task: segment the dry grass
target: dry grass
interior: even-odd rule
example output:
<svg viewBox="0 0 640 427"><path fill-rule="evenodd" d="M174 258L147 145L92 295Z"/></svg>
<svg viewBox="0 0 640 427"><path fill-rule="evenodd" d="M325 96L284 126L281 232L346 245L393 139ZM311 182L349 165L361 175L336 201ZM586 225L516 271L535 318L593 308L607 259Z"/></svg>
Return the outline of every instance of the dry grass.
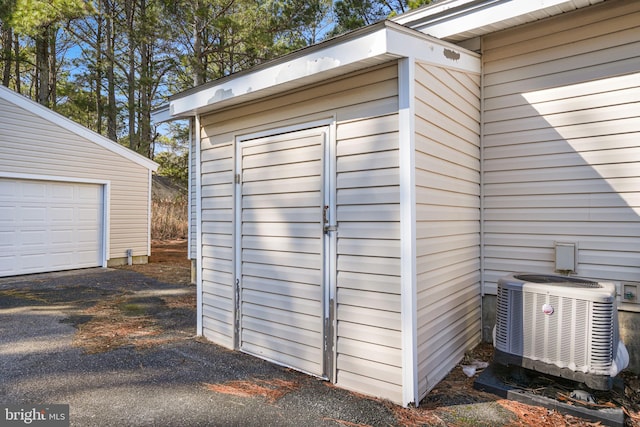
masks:
<svg viewBox="0 0 640 427"><path fill-rule="evenodd" d="M326 417L322 419L325 421L331 421L336 423L342 425L350 427L372 427L371 425L367 424L363 424L355 423L343 420L332 418L326 418Z"/></svg>
<svg viewBox="0 0 640 427"><path fill-rule="evenodd" d="M532 426L541 427L558 427L571 426L590 427L601 426L601 422L590 422L583 419L574 417L570 415L565 415L553 410L538 406L529 405L511 400L501 399L497 401L502 407L515 414L516 418L508 427L528 427Z"/></svg>
<svg viewBox="0 0 640 427"><path fill-rule="evenodd" d="M146 314L145 309L136 303L129 301L129 296L121 295L116 297L105 299L94 306L84 310L83 314L91 316L91 320L78 326L78 330L74 336L73 342L74 346L83 348L86 353L91 354L114 350L124 346L132 346L138 349L144 349L171 342L178 338L171 336L167 336L166 331L153 316ZM162 300L168 309L193 309L195 305L195 295L185 295L172 297L163 297Z"/></svg>
<svg viewBox="0 0 640 427"><path fill-rule="evenodd" d="M420 408L405 408L397 405L389 404L387 405L394 415L400 425L407 427L434 426L444 426L448 424L441 418L432 410Z"/></svg>
<svg viewBox="0 0 640 427"><path fill-rule="evenodd" d="M164 240L181 239L185 239L188 234L188 202L186 197L177 197L172 199L168 198L158 199L154 198L152 201L152 216L151 233L152 239Z"/></svg>
<svg viewBox="0 0 640 427"><path fill-rule="evenodd" d="M26 290L10 289L0 291L0 298L5 297L13 298L43 303L47 303L48 301L39 295L31 291Z"/></svg>
<svg viewBox="0 0 640 427"><path fill-rule="evenodd" d="M131 310L127 310L125 297L120 296L116 298L110 298L101 302L94 306L85 310L84 314L91 315L92 319L88 322L78 326L78 330L74 337L73 344L84 349L86 353L97 353L116 349L123 346L132 344L138 347L144 347L149 345L149 338L161 334L152 317L141 315L130 315Z"/></svg>
<svg viewBox="0 0 640 427"><path fill-rule="evenodd" d="M196 296L194 292L189 294L180 296L164 297L162 299L168 309L194 309L196 305Z"/></svg>
<svg viewBox="0 0 640 427"><path fill-rule="evenodd" d="M266 399L270 402L275 402L288 393L300 387L297 382L279 379L252 379L248 380L237 380L219 384L213 384L205 383L207 389L214 392L243 397L254 397L258 396Z"/></svg>

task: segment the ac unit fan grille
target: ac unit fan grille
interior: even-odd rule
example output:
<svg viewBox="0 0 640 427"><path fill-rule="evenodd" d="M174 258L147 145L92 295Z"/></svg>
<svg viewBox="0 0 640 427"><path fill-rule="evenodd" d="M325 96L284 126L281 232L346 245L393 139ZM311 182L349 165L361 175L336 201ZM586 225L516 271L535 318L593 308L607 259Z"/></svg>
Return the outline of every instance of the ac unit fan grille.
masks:
<svg viewBox="0 0 640 427"><path fill-rule="evenodd" d="M599 283L583 279L570 277L562 277L560 280L557 276L526 274L513 276L517 279L527 282L551 284L556 284L563 287L588 288L592 289L603 288Z"/></svg>
<svg viewBox="0 0 640 427"><path fill-rule="evenodd" d="M498 287L496 311L496 332L495 343L497 350L580 372L607 372L611 365L614 344L613 303L600 303L580 299L540 293L522 291ZM553 315L548 315L541 311L542 304L550 304L554 309Z"/></svg>

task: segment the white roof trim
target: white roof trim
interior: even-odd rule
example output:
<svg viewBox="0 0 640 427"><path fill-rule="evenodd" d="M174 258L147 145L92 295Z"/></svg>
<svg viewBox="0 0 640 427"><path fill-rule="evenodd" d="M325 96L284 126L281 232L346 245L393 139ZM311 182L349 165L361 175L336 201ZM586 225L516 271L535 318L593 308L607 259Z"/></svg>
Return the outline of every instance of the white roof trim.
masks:
<svg viewBox="0 0 640 427"><path fill-rule="evenodd" d="M589 6L605 0L446 0L435 4L410 11L394 18L393 21L438 38L456 40L472 34L479 35L534 21L541 18Z"/></svg>
<svg viewBox="0 0 640 427"><path fill-rule="evenodd" d="M366 28L314 45L242 73L223 78L171 97L169 105L171 118L186 117L244 102L299 87L394 59L412 56L415 60L480 74L480 59L478 55L452 44L438 40L389 21L383 21ZM167 119L163 109L159 109L154 118Z"/></svg>
<svg viewBox="0 0 640 427"><path fill-rule="evenodd" d="M55 112L50 109L35 102L28 98L0 85L0 98L4 99L9 102L27 111L31 112L48 121L69 131L125 158L133 162L153 171L157 170L159 165L151 160L87 128Z"/></svg>

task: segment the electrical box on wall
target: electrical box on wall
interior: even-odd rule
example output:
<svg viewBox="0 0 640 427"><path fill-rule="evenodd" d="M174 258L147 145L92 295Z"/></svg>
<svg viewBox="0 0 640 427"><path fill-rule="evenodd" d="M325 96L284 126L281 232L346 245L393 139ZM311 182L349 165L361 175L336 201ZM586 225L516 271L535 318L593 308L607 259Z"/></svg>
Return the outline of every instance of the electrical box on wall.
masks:
<svg viewBox="0 0 640 427"><path fill-rule="evenodd" d="M555 270L559 272L567 273L571 273L576 271L576 260L577 244L573 243L555 242Z"/></svg>
<svg viewBox="0 0 640 427"><path fill-rule="evenodd" d="M638 292L640 289L640 282L620 282L620 301L626 303L633 303L637 304L640 303L640 300L638 296Z"/></svg>

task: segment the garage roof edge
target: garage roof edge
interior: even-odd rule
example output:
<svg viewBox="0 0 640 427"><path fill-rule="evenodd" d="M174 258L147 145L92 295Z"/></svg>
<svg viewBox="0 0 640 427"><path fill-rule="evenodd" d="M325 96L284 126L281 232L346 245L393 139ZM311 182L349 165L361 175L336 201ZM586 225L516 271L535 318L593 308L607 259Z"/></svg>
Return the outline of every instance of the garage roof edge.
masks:
<svg viewBox="0 0 640 427"><path fill-rule="evenodd" d="M153 171L157 170L159 165L153 161L99 134L28 98L15 92L10 89L0 85L0 98L4 99L9 102L23 109L31 112L50 122L91 141L106 149L111 151L133 162Z"/></svg>

